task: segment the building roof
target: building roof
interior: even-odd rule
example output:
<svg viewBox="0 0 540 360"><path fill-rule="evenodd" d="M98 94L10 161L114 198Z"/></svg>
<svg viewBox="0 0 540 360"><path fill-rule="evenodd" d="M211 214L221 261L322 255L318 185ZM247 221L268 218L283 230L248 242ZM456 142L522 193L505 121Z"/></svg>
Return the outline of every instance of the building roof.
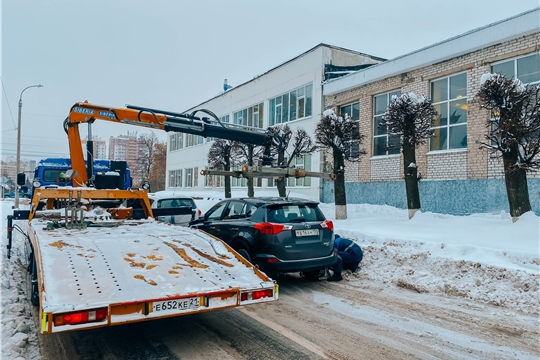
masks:
<svg viewBox="0 0 540 360"><path fill-rule="evenodd" d="M487 47L517 38L535 33L540 31L540 7L538 7L514 16L476 29L392 59L342 77L326 82L323 86L323 95L329 95L342 92L360 86L447 60Z"/></svg>
<svg viewBox="0 0 540 360"><path fill-rule="evenodd" d="M261 77L274 71L304 56L316 50L321 47L324 47L363 56L366 56L379 61L383 61L387 60L387 59L370 55L356 51L336 46L323 43L321 43L291 59L286 61L285 62L270 69L262 74L258 75L254 77L250 80L243 83L235 86L230 90L226 91L228 92L250 83ZM214 99L219 97L227 92L223 92L203 102L188 109L183 113L189 112Z"/></svg>

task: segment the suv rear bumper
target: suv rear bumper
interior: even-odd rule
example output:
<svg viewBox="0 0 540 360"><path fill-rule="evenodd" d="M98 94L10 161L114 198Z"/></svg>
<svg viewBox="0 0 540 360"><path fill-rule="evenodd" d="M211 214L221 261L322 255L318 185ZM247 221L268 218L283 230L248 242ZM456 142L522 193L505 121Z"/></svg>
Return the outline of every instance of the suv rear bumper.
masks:
<svg viewBox="0 0 540 360"><path fill-rule="evenodd" d="M333 252L332 254L324 257L316 258L293 260L284 260L278 259L272 255L260 254L255 255L257 262L263 271L276 272L305 272L325 269L333 265L337 260L337 252ZM268 262L268 259L277 259L277 262Z"/></svg>

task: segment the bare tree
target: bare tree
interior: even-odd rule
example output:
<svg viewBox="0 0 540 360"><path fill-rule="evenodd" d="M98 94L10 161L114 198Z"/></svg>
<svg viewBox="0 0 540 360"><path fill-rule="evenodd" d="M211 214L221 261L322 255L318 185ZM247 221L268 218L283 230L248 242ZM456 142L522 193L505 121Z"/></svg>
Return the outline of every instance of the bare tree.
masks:
<svg viewBox="0 0 540 360"><path fill-rule="evenodd" d="M276 133L280 137L282 141L279 145L274 147L274 150L277 151L277 162L279 167L290 167L293 160L297 157L301 157L313 153L317 148L308 133L302 128L298 128L294 134L294 138L292 131L289 126L286 124L281 126L277 126L270 128L272 132ZM277 179L276 184L280 197L286 197L286 180L283 176ZM291 138L293 138L292 149L290 153L287 150L290 144ZM288 158L284 158L286 154Z"/></svg>
<svg viewBox="0 0 540 360"><path fill-rule="evenodd" d="M247 166L253 166L254 162L254 159L257 159L263 156L264 151L264 147L251 144L247 144L239 142L234 142L233 147L233 153L240 158L243 162L247 162ZM247 181L248 193L248 197L254 197L254 183L253 185L254 178L248 176ZM258 181L262 181L259 178Z"/></svg>
<svg viewBox="0 0 540 360"><path fill-rule="evenodd" d="M219 170L223 170L227 171L231 170L231 167L235 165L235 155L233 151L233 142L229 140L220 139L216 139L212 145L208 153L208 165L210 169ZM225 176L225 198L231 198L231 180L230 176Z"/></svg>
<svg viewBox="0 0 540 360"><path fill-rule="evenodd" d="M143 181L148 180L152 164L151 160L153 155L155 145L158 141L157 136L152 132L148 133L144 133L140 135L137 140L138 145L137 169L131 169L132 175L137 185L140 185Z"/></svg>
<svg viewBox="0 0 540 360"><path fill-rule="evenodd" d="M327 147L328 151L332 153L333 159L333 171L336 175L336 179L334 182L334 192L336 212L336 219L347 219L347 214L344 169L345 171L345 161L356 162L360 161L360 156L366 152L360 149L360 145L363 138L359 131L359 126L358 122L348 115L344 117L338 116L331 110L326 110L317 126L315 133L315 137L317 144Z"/></svg>
<svg viewBox="0 0 540 360"><path fill-rule="evenodd" d="M504 170L507 193L511 215L515 222L523 213L531 211L526 172L531 171L536 171L540 166L540 85L524 86L519 79L508 79L504 76L499 74L484 74L481 79L481 87L477 95L481 102L481 106L491 111L491 117L486 121L487 133L485 137L487 141L481 143L483 148L487 149L497 157L502 157Z"/></svg>
<svg viewBox="0 0 540 360"><path fill-rule="evenodd" d="M433 120L437 113L433 105L424 96L418 97L413 93L404 93L400 97L394 96L390 103L387 111L383 116L379 126L385 128L390 137L398 138L403 156L404 175L406 190L409 219L413 217L415 212L421 208L418 184L420 177L417 169L415 151L417 145L425 144L426 140L434 135L432 128Z"/></svg>
<svg viewBox="0 0 540 360"><path fill-rule="evenodd" d="M165 142L159 142L159 141L154 144L151 160L151 165L149 174L148 179L150 183L150 188L154 191L158 191L165 190L166 166L167 146Z"/></svg>

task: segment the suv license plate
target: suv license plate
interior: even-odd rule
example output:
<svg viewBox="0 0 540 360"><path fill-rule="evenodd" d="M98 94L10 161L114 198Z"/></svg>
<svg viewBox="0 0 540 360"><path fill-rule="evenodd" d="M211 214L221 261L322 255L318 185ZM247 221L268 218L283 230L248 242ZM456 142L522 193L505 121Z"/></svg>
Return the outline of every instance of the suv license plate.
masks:
<svg viewBox="0 0 540 360"><path fill-rule="evenodd" d="M164 311L169 312L178 312L186 310L197 309L200 307L200 297L196 297L186 298L170 300L160 301L153 302L152 309L155 312L160 312Z"/></svg>
<svg viewBox="0 0 540 360"><path fill-rule="evenodd" d="M319 235L319 229L311 229L307 230L295 230L296 236L312 236Z"/></svg>

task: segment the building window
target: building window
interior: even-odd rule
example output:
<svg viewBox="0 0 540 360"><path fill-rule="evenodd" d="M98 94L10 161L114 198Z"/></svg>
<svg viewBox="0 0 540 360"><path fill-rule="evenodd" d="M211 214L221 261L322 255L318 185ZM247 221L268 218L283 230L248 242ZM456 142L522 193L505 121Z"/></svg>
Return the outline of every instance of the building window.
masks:
<svg viewBox="0 0 540 360"><path fill-rule="evenodd" d="M499 73L509 79L516 77L525 85L531 85L540 83L540 53L536 53L534 54L508 60L494 64L491 68L491 73ZM492 132L496 125L492 123ZM492 118L496 115L492 114Z"/></svg>
<svg viewBox="0 0 540 360"><path fill-rule="evenodd" d="M238 178L231 176L231 187L247 187L247 179L242 177ZM232 167L232 169L233 171L237 171L241 170L241 166L234 166L236 167Z"/></svg>
<svg viewBox="0 0 540 360"><path fill-rule="evenodd" d="M340 115L345 118L347 115L358 121L360 117L360 106L359 102L356 102L351 104L345 105L340 107Z"/></svg>
<svg viewBox="0 0 540 360"><path fill-rule="evenodd" d="M399 143L400 139L396 137L390 137L386 127L378 126L382 121L383 115L387 112L388 106L394 96L398 97L402 94L400 90L394 91L374 96L374 108L373 115L374 113L373 130L374 137L373 146L373 156L378 156L399 154L400 150Z"/></svg>
<svg viewBox="0 0 540 360"><path fill-rule="evenodd" d="M248 126L249 127L263 128L263 103L260 103L251 107L238 111L233 114L233 123L236 125Z"/></svg>
<svg viewBox="0 0 540 360"><path fill-rule="evenodd" d="M192 187L193 169L189 168L191 169L185 169L185 186L188 187Z"/></svg>
<svg viewBox="0 0 540 360"><path fill-rule="evenodd" d="M205 178L205 187L209 187L216 188L224 187L224 176L214 175L206 175Z"/></svg>
<svg viewBox="0 0 540 360"><path fill-rule="evenodd" d="M455 149L462 149L467 147L467 80L466 73L462 73L437 80L431 82L431 100L438 114L435 118L433 128L435 136L430 139L430 151L448 150Z"/></svg>
<svg viewBox="0 0 540 360"><path fill-rule="evenodd" d="M296 157L292 163L293 167L304 169L307 171L311 171L312 167L311 166L312 155L303 155L305 156ZM311 186L311 177L297 178L291 177L286 178L287 183L287 187L299 187L303 186L307 187ZM276 187L278 178L268 178L267 187ZM286 162L289 160L285 157L284 161Z"/></svg>
<svg viewBox="0 0 540 360"><path fill-rule="evenodd" d="M199 145L203 143L203 137L199 135L190 134L186 134L186 147L189 147Z"/></svg>
<svg viewBox="0 0 540 360"><path fill-rule="evenodd" d="M300 157L296 157L294 162L295 167L303 169L307 171L311 171L311 163L312 155L305 155ZM311 186L311 177L302 177L298 178L290 177L288 179L288 187L301 187L303 186L307 187Z"/></svg>
<svg viewBox="0 0 540 360"><path fill-rule="evenodd" d="M170 171L169 172L169 187L182 187L182 170L172 170Z"/></svg>
<svg viewBox="0 0 540 360"><path fill-rule="evenodd" d="M309 84L269 100L270 112L269 110L270 115L269 124L270 126L311 116L312 114L312 108L313 88L312 84Z"/></svg>
<svg viewBox="0 0 540 360"><path fill-rule="evenodd" d="M181 133L173 133L169 136L170 142L170 151L178 150L183 148L183 134Z"/></svg>
<svg viewBox="0 0 540 360"><path fill-rule="evenodd" d="M540 83L540 53L534 54L497 63L492 66L491 71L493 73L499 73L509 78L517 77L520 80L525 84L531 84Z"/></svg>
<svg viewBox="0 0 540 360"><path fill-rule="evenodd" d="M359 121L360 117L360 102L356 102L351 104L340 106L339 111L341 116L344 118L348 116L357 121ZM357 159L360 155L360 144L359 140L346 140L346 142L350 148L350 157Z"/></svg>

